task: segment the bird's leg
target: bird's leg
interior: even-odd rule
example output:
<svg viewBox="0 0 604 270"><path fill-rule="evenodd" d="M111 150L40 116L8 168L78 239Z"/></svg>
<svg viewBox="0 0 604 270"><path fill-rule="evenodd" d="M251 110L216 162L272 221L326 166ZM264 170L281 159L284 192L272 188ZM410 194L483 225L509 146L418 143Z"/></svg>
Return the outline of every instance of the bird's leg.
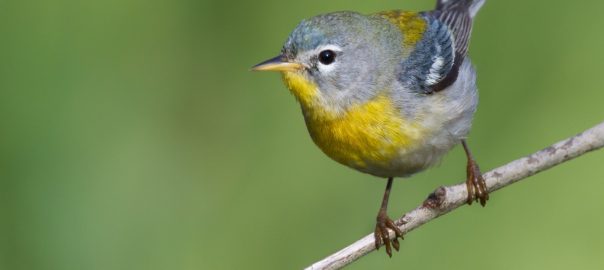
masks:
<svg viewBox="0 0 604 270"><path fill-rule="evenodd" d="M462 144L464 148L467 158L467 178L466 182L468 194L467 202L470 206L474 200L479 201L482 206L485 206L486 202L489 198L488 190L484 179L478 165L475 161L467 144L465 140L462 140Z"/></svg>
<svg viewBox="0 0 604 270"><path fill-rule="evenodd" d="M392 187L393 177L389 177L388 181L381 206L376 219L376 225L374 234L375 240L375 247L379 250L380 245L385 245L387 254L392 258L392 247L398 251L400 246L398 241L398 237L403 238L403 234L402 232L387 215L387 209L391 187ZM390 239L388 228L394 231L395 235L394 239Z"/></svg>

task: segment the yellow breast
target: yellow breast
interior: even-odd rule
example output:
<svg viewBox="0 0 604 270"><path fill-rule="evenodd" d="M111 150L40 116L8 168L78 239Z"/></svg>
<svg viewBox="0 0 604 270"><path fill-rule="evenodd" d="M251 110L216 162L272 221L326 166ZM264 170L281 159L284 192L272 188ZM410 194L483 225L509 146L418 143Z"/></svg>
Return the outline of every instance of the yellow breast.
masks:
<svg viewBox="0 0 604 270"><path fill-rule="evenodd" d="M351 106L344 112L335 113L319 101L320 94L314 85L298 75L285 73L284 79L288 87L301 103L305 114L306 123L310 134L313 140L325 154L340 163L361 170L370 167L388 167L401 150L406 148L419 138L419 128L403 119L399 109L395 107L387 93L383 93L368 102Z"/></svg>

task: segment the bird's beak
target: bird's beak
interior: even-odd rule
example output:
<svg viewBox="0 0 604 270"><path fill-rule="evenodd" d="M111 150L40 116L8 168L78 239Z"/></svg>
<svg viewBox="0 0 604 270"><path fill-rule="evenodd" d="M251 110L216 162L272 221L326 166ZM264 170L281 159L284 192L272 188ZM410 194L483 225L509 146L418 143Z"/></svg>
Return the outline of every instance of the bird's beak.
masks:
<svg viewBox="0 0 604 270"><path fill-rule="evenodd" d="M296 71L302 69L303 65L299 63L285 61L285 58L281 55L263 62L251 68L254 71Z"/></svg>

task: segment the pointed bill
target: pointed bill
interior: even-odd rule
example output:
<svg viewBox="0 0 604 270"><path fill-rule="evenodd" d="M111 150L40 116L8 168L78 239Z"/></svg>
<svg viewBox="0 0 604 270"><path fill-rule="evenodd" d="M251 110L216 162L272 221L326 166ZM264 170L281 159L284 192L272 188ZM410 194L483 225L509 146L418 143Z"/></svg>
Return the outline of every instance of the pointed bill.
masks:
<svg viewBox="0 0 604 270"><path fill-rule="evenodd" d="M296 71L302 69L303 67L301 64L297 63L284 61L284 58L280 55L276 57L263 62L251 68L254 71Z"/></svg>

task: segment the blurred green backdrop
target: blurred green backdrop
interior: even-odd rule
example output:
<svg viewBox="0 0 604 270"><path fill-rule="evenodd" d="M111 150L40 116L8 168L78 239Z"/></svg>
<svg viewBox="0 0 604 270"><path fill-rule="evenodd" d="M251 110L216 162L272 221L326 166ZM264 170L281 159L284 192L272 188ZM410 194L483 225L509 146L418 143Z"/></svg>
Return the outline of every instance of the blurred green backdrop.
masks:
<svg viewBox="0 0 604 270"><path fill-rule="evenodd" d="M290 31L304 18L329 11L354 10L367 13L396 8L418 10L433 8L434 0L380 1L239 1L177 0L151 1L134 0L58 1L0 1L0 269L14 270L31 269L300 269L370 232L385 182L340 166L323 155L308 138L298 106L275 74L249 73L250 66L277 53ZM604 3L599 1L489 0L477 19L470 53L478 69L481 100L470 143L484 171L532 152L604 120L602 83ZM604 200L601 195L604 185L604 151L593 153L493 194L487 208L465 207L409 234L392 260L382 252L371 253L349 269L600 269L604 267ZM437 186L460 182L464 177L464 154L457 148L444 159L441 166L394 185L390 211L393 217L416 206Z"/></svg>

